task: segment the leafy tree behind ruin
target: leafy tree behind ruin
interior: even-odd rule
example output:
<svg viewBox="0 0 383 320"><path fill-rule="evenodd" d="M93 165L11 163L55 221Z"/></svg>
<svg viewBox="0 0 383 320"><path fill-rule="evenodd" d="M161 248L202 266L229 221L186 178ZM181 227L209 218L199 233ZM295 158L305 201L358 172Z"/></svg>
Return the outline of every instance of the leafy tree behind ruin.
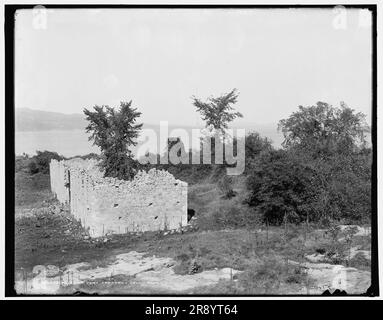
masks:
<svg viewBox="0 0 383 320"><path fill-rule="evenodd" d="M283 143L284 147L301 149L314 155L330 155L336 153L350 153L354 151L359 147L365 147L365 134L368 130L365 121L365 115L361 113L356 113L344 103L342 102L340 108L331 106L330 104L318 101L316 105L307 107L299 106L299 110L293 113L286 119L280 121L278 127L283 133L285 139Z"/></svg>
<svg viewBox="0 0 383 320"><path fill-rule="evenodd" d="M211 97L205 102L193 96L193 104L201 115L202 119L206 122L206 126L207 128L211 127L212 128L219 133L225 135L225 129L228 129L228 124L238 117L242 118L244 116L239 112L235 112L233 106L237 101L239 94L235 88L233 90L216 98Z"/></svg>
<svg viewBox="0 0 383 320"><path fill-rule="evenodd" d="M326 103L319 102L314 106L305 107L299 106L297 111L293 113L286 119L280 121L279 126L285 135L284 150L272 151L263 150L258 158L250 159L250 167L247 171L247 186L250 193L248 203L270 223L280 224L287 217L289 221L299 222L304 221L319 221L328 223L333 220L358 221L368 222L371 214L371 173L372 153L365 140L366 126L364 122L365 116L361 113L356 113L342 102L341 108L335 108Z"/></svg>
<svg viewBox="0 0 383 320"><path fill-rule="evenodd" d="M88 139L93 141L93 144L99 146L101 150L101 159L100 166L104 171L106 176L121 179L130 179L135 175L137 168L137 163L133 156L130 148L138 143L136 141L143 124L135 123L141 114L137 109L132 107L132 101L127 102L121 102L118 111L108 106L94 106L92 111L85 108L84 113L89 123L85 130L92 134Z"/></svg>
<svg viewBox="0 0 383 320"><path fill-rule="evenodd" d="M238 118L242 118L243 116L240 112L236 112L233 106L237 101L239 94L235 88L229 92L218 97L210 97L204 102L193 96L193 104L198 112L200 113L201 117L205 122L205 127L210 131L203 139L210 139L211 145L211 150L212 162L215 163L215 143L216 139L222 140L224 144L227 139L227 134L225 130L229 128L229 123ZM214 134L214 138L208 136L212 133Z"/></svg>

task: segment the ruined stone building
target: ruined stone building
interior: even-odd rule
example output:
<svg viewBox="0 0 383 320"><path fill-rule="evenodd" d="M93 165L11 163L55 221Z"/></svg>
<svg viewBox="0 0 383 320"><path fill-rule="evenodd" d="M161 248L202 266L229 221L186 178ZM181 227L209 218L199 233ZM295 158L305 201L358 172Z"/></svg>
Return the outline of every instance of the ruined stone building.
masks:
<svg viewBox="0 0 383 320"><path fill-rule="evenodd" d="M176 179L169 172L153 169L147 172L140 171L130 182L113 178L104 178L102 172L98 169L96 160L83 160L78 158L66 161L52 160L50 164L50 177L51 189L53 193L61 203L69 204L71 212L78 221L88 230L91 237L96 237L114 233L120 234L130 232L156 231L177 229L187 224L187 183Z"/></svg>

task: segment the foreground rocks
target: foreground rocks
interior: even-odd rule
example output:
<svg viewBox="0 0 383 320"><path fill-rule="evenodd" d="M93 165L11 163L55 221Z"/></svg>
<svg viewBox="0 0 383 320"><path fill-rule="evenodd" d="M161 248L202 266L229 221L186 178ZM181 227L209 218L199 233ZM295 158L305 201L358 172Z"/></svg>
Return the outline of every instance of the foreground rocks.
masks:
<svg viewBox="0 0 383 320"><path fill-rule="evenodd" d="M172 268L177 264L172 258L164 257L148 256L144 253L132 251L115 256L115 260L105 265L96 265L86 262L71 264L61 268L52 265L44 266L35 266L32 274L17 279L15 287L18 294L57 294L64 293L71 294L80 290L86 293L103 291L108 285L117 286L117 292L125 293L134 292L139 288L148 292L181 293L190 292L194 289L216 285L221 280L231 281L240 271L229 268L207 270L197 273L191 272L185 275L176 274ZM365 293L371 284L371 276L370 272L344 266L325 263L314 263L308 262L300 263L289 260L289 264L296 265L306 270L309 281L306 286L302 286L301 290L294 293L305 295L321 295L324 291L332 292L336 290L357 295Z"/></svg>
<svg viewBox="0 0 383 320"><path fill-rule="evenodd" d="M104 284L114 284L126 286L138 286L150 289L150 291L163 291L176 293L190 290L194 288L216 284L221 280L230 280L230 278L239 271L228 268L209 270L198 273L187 275L179 275L175 273L172 267L176 264L172 258L154 257L156 256L148 257L143 253L133 251L116 256L115 262L101 267L94 267L89 263L85 262L68 265L60 270L54 266L36 266L34 269L34 274L30 275L28 279L19 279L16 281L15 288L18 294L56 294L60 293L62 289L70 287L74 293L80 285L97 285L99 289ZM123 280L116 281L112 279L116 276L124 276Z"/></svg>
<svg viewBox="0 0 383 320"><path fill-rule="evenodd" d="M178 241L178 233L192 233L189 235L180 236L180 240L206 236L207 242L211 241L210 248L222 238L222 234L233 233L233 239L245 239L243 233L239 233L235 230L203 231L193 235L197 229L195 216L189 222L188 226L177 230L159 231L150 234L139 232L95 238L91 238L66 208L62 208L55 203L48 202L46 208L26 210L16 218L17 263L30 271L17 279L16 291L21 294L72 294L76 292L105 294L110 293L132 294L163 293L187 294L198 291L199 287L204 287L204 293L208 293L220 281L236 281L233 276L239 271L228 268L201 271L199 260L190 262L183 275L175 273L180 271L173 268L177 263L172 259L150 256L130 250L150 251L154 254L167 254L165 250L160 250L162 246L169 246L169 253L173 251L172 241ZM296 264L305 269L309 279L308 283L296 282L293 287L289 282L286 292L279 289L275 294L321 294L326 291L332 293L336 290L350 294L364 294L370 285L371 276L369 270L371 255L368 244L370 232L369 228L354 228L352 242L347 242L347 233L351 233L353 226L340 226L336 242L341 245L341 251L347 255L345 259L333 252L329 244L331 239L326 229L312 231L319 235L312 238L309 249L305 251L304 262L288 254L289 259L297 259L300 263L288 260L292 264ZM117 248L117 253L126 252L111 259L105 257L110 255L111 250ZM345 263L356 257L366 265ZM148 240L150 245L141 247L130 244ZM258 230L256 231L265 237L265 230ZM54 265L65 258L64 262L58 267ZM269 230L269 236L279 231ZM346 265L364 269L364 271L348 267ZM160 246L156 247L157 241L163 241ZM35 265L41 263L46 260L46 265ZM207 269L212 269L215 264L211 264ZM224 267L232 263L228 263L219 267ZM108 253L103 257L102 252ZM150 250L154 246L156 250ZM73 262L84 261L80 263Z"/></svg>
<svg viewBox="0 0 383 320"><path fill-rule="evenodd" d="M290 263L299 265L307 270L307 273L311 281L307 295L308 294L319 295L327 290L331 293L337 290L344 291L348 294L355 295L360 295L366 293L371 284L371 273L368 271L364 271L349 267L346 267L342 265L336 265L324 263L311 263L309 262L301 264L289 261Z"/></svg>

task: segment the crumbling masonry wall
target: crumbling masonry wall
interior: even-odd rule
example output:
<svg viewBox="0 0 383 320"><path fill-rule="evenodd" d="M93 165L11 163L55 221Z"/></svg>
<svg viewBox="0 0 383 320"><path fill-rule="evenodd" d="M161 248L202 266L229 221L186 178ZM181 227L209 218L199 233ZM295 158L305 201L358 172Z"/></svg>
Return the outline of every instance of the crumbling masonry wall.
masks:
<svg viewBox="0 0 383 320"><path fill-rule="evenodd" d="M51 190L57 198L61 203L69 203L68 174L67 168L64 161L60 161L52 160L50 164L50 180Z"/></svg>
<svg viewBox="0 0 383 320"><path fill-rule="evenodd" d="M60 202L70 204L71 212L89 232L90 236L95 237L113 233L123 234L121 233L178 229L187 224L187 183L176 179L169 172L152 169L148 172L139 172L132 181L125 181L112 178L104 178L102 172L98 169L94 160L77 160L61 161L52 160L50 166L52 191Z"/></svg>

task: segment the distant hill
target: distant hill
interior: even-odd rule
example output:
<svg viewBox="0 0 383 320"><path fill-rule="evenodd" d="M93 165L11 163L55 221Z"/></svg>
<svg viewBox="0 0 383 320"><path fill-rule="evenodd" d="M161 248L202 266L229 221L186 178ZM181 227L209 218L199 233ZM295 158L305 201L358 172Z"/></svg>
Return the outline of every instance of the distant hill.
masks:
<svg viewBox="0 0 383 320"><path fill-rule="evenodd" d="M15 127L16 131L38 131L61 130L67 130L84 129L87 124L85 119L83 115L79 114L67 114L37 110L26 108L15 108Z"/></svg>

